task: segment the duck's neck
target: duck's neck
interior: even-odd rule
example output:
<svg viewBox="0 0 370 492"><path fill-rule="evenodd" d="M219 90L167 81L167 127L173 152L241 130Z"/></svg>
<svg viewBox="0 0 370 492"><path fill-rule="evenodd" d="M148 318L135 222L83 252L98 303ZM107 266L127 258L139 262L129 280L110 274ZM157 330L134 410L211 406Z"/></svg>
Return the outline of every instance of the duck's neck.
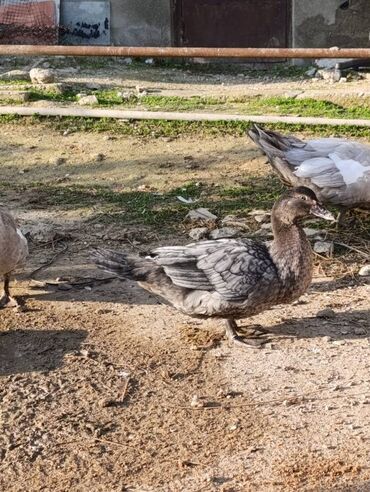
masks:
<svg viewBox="0 0 370 492"><path fill-rule="evenodd" d="M286 224L273 215L272 220L272 227L274 235L274 239L270 247L270 254L277 268L282 284L289 290L296 293L295 297L299 297L306 289L311 282L313 265L312 260L312 251L308 240L300 224Z"/></svg>

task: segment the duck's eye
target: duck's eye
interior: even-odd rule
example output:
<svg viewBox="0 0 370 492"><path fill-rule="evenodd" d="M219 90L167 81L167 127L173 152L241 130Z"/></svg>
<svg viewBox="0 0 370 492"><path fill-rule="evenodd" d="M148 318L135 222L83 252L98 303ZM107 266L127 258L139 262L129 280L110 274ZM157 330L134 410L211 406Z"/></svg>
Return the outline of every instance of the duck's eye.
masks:
<svg viewBox="0 0 370 492"><path fill-rule="evenodd" d="M307 201L308 199L308 197L304 195L303 194L300 198L303 200Z"/></svg>

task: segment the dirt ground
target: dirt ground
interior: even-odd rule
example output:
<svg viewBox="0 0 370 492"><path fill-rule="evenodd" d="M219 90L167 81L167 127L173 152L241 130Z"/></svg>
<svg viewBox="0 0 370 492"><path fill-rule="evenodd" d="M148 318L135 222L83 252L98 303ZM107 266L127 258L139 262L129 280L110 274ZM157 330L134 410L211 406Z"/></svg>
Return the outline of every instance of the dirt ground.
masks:
<svg viewBox="0 0 370 492"><path fill-rule="evenodd" d="M190 97L195 96L211 97L272 96L279 96L333 100L340 100L344 98L370 98L369 73L362 71L360 78L355 75L336 83L329 80L308 77L304 75L304 69L301 75L293 78L284 70L283 65L275 64L275 72L267 69L268 64L260 64L266 70L252 71L249 65L235 64L222 69L217 64L200 66L169 65L165 66L155 63L149 66L143 63L126 64L123 59L61 57L23 58L1 58L0 67L2 74L13 68L27 70L35 66L42 68L52 68L56 77L56 81L92 89L120 88L123 92L128 91L144 90L152 95ZM41 105L40 101L32 104ZM49 105L56 104L48 101Z"/></svg>
<svg viewBox="0 0 370 492"><path fill-rule="evenodd" d="M239 182L241 176L266 176L270 171L265 160L244 137L149 139L76 133L65 136L37 125L28 127L2 126L0 161L2 183L22 184L22 192L1 188L1 201L13 210L24 230L30 232L31 257L12 288L25 302L25 311L5 310L1 312L0 343L0 488L5 491L130 491L145 492L370 491L370 412L369 305L370 283L355 274L366 259L354 255L349 274L335 277L325 275L328 266L340 262L336 257L317 265L314 282L308 293L292 306L280 306L242 323L243 327L256 323L272 329L269 341L262 349L243 349L229 347L220 322L193 320L179 314L133 284L110 279L91 264L88 251L97 244L140 252L158 244L190 241L185 234L165 238L160 230L106 223L99 215L99 205L80 207L44 206L32 183L106 184L115 189L133 190L143 185L155 191L166 191L191 180L232 185ZM199 166L189 168L188 154ZM103 152L104 161L95 157ZM66 162L55 163L62 156Z"/></svg>

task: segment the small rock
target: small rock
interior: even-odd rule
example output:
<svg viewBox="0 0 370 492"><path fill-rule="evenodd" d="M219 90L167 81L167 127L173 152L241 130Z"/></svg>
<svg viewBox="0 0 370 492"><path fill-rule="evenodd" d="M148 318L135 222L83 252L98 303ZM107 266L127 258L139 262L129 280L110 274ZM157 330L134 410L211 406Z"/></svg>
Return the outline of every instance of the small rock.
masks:
<svg viewBox="0 0 370 492"><path fill-rule="evenodd" d="M188 169L192 170L197 169L200 167L199 164L192 162L188 164L184 167L187 169Z"/></svg>
<svg viewBox="0 0 370 492"><path fill-rule="evenodd" d="M283 402L284 407L285 406L292 406L298 403L298 399L296 398L293 398L285 400Z"/></svg>
<svg viewBox="0 0 370 492"><path fill-rule="evenodd" d="M370 264L364 266L360 269L359 274L361 276L370 276Z"/></svg>
<svg viewBox="0 0 370 492"><path fill-rule="evenodd" d="M258 215L254 215L254 220L258 223L262 224L263 223L269 223L270 221L270 214L265 213L265 214Z"/></svg>
<svg viewBox="0 0 370 492"><path fill-rule="evenodd" d="M103 138L104 141L108 141L115 140L116 138L116 137L109 135L105 135Z"/></svg>
<svg viewBox="0 0 370 492"><path fill-rule="evenodd" d="M62 283L58 285L58 290L67 291L71 290L73 287L73 286L67 283Z"/></svg>
<svg viewBox="0 0 370 492"><path fill-rule="evenodd" d="M100 84L92 82L88 82L90 83L86 83L85 86L87 89L94 90L99 90L101 88Z"/></svg>
<svg viewBox="0 0 370 492"><path fill-rule="evenodd" d="M67 136L71 134L72 132L72 130L68 129L64 131L62 135L65 136Z"/></svg>
<svg viewBox="0 0 370 492"><path fill-rule="evenodd" d="M94 154L92 157L93 160L99 162L103 161L105 159L105 155L101 153L97 153L99 154Z"/></svg>
<svg viewBox="0 0 370 492"><path fill-rule="evenodd" d="M66 163L66 159L63 157L57 157L53 162L54 165L58 166L62 165Z"/></svg>
<svg viewBox="0 0 370 492"><path fill-rule="evenodd" d="M238 217L234 215L229 215L224 217L221 221L222 226L225 227L233 227L239 230L250 230L250 228L248 224L246 224L246 220L242 218Z"/></svg>
<svg viewBox="0 0 370 492"><path fill-rule="evenodd" d="M192 399L191 400L190 406L193 407L202 407L204 406L203 402L200 401L197 395L193 395Z"/></svg>
<svg viewBox="0 0 370 492"><path fill-rule="evenodd" d="M324 234L327 232L323 230L320 230L312 228L306 227L303 229L307 237L314 237L319 235Z"/></svg>
<svg viewBox="0 0 370 492"><path fill-rule="evenodd" d="M187 220L193 221L200 220L217 220L217 216L210 212L208 209L204 208L200 208L189 211L185 218Z"/></svg>
<svg viewBox="0 0 370 492"><path fill-rule="evenodd" d="M94 95L80 95L80 97L78 97L78 104L83 105L87 105L98 104L98 100L96 96Z"/></svg>
<svg viewBox="0 0 370 492"><path fill-rule="evenodd" d="M331 257L333 254L334 249L334 245L333 241L316 241L313 248L316 253L325 255Z"/></svg>
<svg viewBox="0 0 370 492"><path fill-rule="evenodd" d="M338 82L340 78L340 72L334 69L324 68L319 70L318 69L315 75L316 78L322 79L331 82Z"/></svg>
<svg viewBox="0 0 370 492"><path fill-rule="evenodd" d="M261 225L261 230L267 231L271 231L272 229L272 225L269 221L269 223L265 223Z"/></svg>
<svg viewBox="0 0 370 492"><path fill-rule="evenodd" d="M248 213L249 216L262 215L266 214L270 215L270 213L265 211L266 210L260 209L255 209Z"/></svg>
<svg viewBox="0 0 370 492"><path fill-rule="evenodd" d="M332 309L328 308L324 308L326 309L320 310L321 311L317 312L316 317L321 318L334 318L336 314L335 313Z"/></svg>
<svg viewBox="0 0 370 492"><path fill-rule="evenodd" d="M212 239L231 238L235 237L239 234L237 230L230 227L224 227L210 231L210 238Z"/></svg>
<svg viewBox="0 0 370 492"><path fill-rule="evenodd" d="M101 398L98 403L101 408L105 408L114 406L115 403L114 400L106 398Z"/></svg>
<svg viewBox="0 0 370 492"><path fill-rule="evenodd" d="M37 83L46 84L51 83L55 81L55 73L53 70L47 69L38 68L34 68L30 70L29 75L30 78L32 83Z"/></svg>
<svg viewBox="0 0 370 492"><path fill-rule="evenodd" d="M90 354L89 350L85 349L81 349L79 352L80 355L86 358L90 356Z"/></svg>
<svg viewBox="0 0 370 492"><path fill-rule="evenodd" d="M145 64L152 65L154 64L154 60L153 58L149 58L145 60Z"/></svg>
<svg viewBox="0 0 370 492"><path fill-rule="evenodd" d="M200 228L195 228L190 230L189 233L189 237L197 241L200 240L207 238L208 234L208 229L205 227L198 227Z"/></svg>
<svg viewBox="0 0 370 492"><path fill-rule="evenodd" d="M131 65L133 62L132 58L128 57L124 58L122 61L124 64Z"/></svg>
<svg viewBox="0 0 370 492"><path fill-rule="evenodd" d="M361 336L362 335L366 335L367 333L366 329L365 329L361 327L355 327L354 330L355 335Z"/></svg>
<svg viewBox="0 0 370 492"><path fill-rule="evenodd" d="M284 97L288 99L294 99L300 94L301 94L302 91L289 91L285 93L284 92Z"/></svg>
<svg viewBox="0 0 370 492"><path fill-rule="evenodd" d="M331 343L336 346L340 346L345 345L346 342L343 340L336 340Z"/></svg>
<svg viewBox="0 0 370 492"><path fill-rule="evenodd" d="M309 77L314 77L317 71L317 68L313 67L311 68L304 73Z"/></svg>
<svg viewBox="0 0 370 492"><path fill-rule="evenodd" d="M116 95L122 99L124 101L128 101L133 98L135 98L137 97L133 94L129 92L127 92L117 91Z"/></svg>
<svg viewBox="0 0 370 492"><path fill-rule="evenodd" d="M112 310L110 309L103 308L99 308L95 311L97 315L98 314L107 314L112 312Z"/></svg>
<svg viewBox="0 0 370 492"><path fill-rule="evenodd" d="M329 336L324 336L323 339L323 341L327 342L331 342L332 340L333 339Z"/></svg>
<svg viewBox="0 0 370 492"><path fill-rule="evenodd" d="M248 213L249 216L252 216L257 223L261 223L270 222L270 218L271 214L270 213L263 210L256 209Z"/></svg>

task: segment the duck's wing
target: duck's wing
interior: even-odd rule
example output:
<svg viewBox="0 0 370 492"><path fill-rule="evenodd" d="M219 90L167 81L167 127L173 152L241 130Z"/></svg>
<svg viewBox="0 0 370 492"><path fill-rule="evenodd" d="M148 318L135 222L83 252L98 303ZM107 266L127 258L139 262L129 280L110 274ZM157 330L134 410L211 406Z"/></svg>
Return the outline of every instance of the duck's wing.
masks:
<svg viewBox="0 0 370 492"><path fill-rule="evenodd" d="M354 203L370 202L370 147L359 143L340 139L322 139L309 141L303 149L292 149L286 153L286 158L295 168L293 172L297 177L309 180L321 190L325 199L346 205L350 201Z"/></svg>
<svg viewBox="0 0 370 492"><path fill-rule="evenodd" d="M153 251L154 261L162 267L175 285L190 289L199 290L216 291L225 299L229 301L240 301L246 299L259 283L262 277L266 280L266 277L271 276L271 281L278 275L266 246L257 242L246 240L237 240L223 239L225 240L207 241L190 244L186 246L176 246L159 248Z"/></svg>

